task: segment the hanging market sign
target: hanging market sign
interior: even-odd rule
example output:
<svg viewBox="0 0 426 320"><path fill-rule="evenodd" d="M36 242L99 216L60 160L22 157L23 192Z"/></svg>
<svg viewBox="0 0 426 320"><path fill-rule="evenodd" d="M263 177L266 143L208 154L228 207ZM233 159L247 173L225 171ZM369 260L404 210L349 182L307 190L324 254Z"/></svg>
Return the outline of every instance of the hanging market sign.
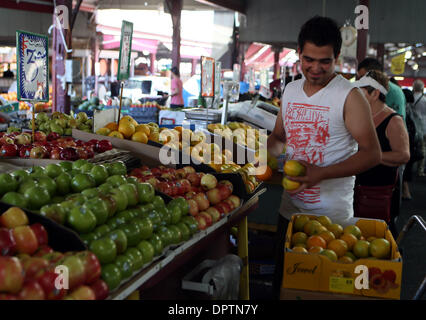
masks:
<svg viewBox="0 0 426 320"><path fill-rule="evenodd" d="M132 43L133 27L133 23L123 20L122 23L121 35L120 46L119 56L118 73L117 80L125 80L129 78L130 74L130 62Z"/></svg>
<svg viewBox="0 0 426 320"><path fill-rule="evenodd" d="M215 62L215 74L214 85L215 97L216 99L220 99L221 83L221 62Z"/></svg>
<svg viewBox="0 0 426 320"><path fill-rule="evenodd" d="M47 36L21 31L16 31L17 72L17 92L18 100L21 101L45 102L49 101L48 67L48 38Z"/></svg>
<svg viewBox="0 0 426 320"><path fill-rule="evenodd" d="M204 97L214 97L214 77L215 77L214 73L215 59L208 57L202 56L201 59L201 95Z"/></svg>
<svg viewBox="0 0 426 320"><path fill-rule="evenodd" d="M403 74L405 69L405 53L392 58L391 63L391 72L396 75Z"/></svg>

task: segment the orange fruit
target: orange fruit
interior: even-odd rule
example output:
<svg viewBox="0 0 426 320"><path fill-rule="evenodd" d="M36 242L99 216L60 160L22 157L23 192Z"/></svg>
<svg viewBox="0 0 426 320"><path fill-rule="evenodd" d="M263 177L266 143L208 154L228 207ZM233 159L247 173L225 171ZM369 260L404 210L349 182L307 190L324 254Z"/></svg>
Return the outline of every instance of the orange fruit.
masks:
<svg viewBox="0 0 426 320"><path fill-rule="evenodd" d="M262 181L266 181L270 179L272 175L272 169L268 166L264 166L256 168L256 178Z"/></svg>
<svg viewBox="0 0 426 320"><path fill-rule="evenodd" d="M309 248L308 252L311 253L317 254L322 252L324 249L322 247L316 246L312 246L314 247Z"/></svg>
<svg viewBox="0 0 426 320"><path fill-rule="evenodd" d="M159 142L159 133L157 132L151 132L149 136L149 140L156 141L154 142Z"/></svg>
<svg viewBox="0 0 426 320"><path fill-rule="evenodd" d="M327 228L321 225L317 227L316 226L314 233L314 234L319 235L321 233L328 231Z"/></svg>
<svg viewBox="0 0 426 320"><path fill-rule="evenodd" d="M351 258L352 262L353 261L357 260L357 257L351 252L349 251L345 253L344 256L346 256L350 258Z"/></svg>
<svg viewBox="0 0 426 320"><path fill-rule="evenodd" d="M332 223L331 219L329 217L325 216L318 216L320 217L316 217L315 219L320 222L323 226L327 227L331 225Z"/></svg>
<svg viewBox="0 0 426 320"><path fill-rule="evenodd" d="M391 251L391 246L389 241L383 238L378 238L380 239L375 239L370 243L369 252L370 255L379 259L385 259L389 258Z"/></svg>
<svg viewBox="0 0 426 320"><path fill-rule="evenodd" d="M294 245L300 243L306 243L308 237L305 233L301 232L297 232L292 235L292 244Z"/></svg>
<svg viewBox="0 0 426 320"><path fill-rule="evenodd" d="M320 247L325 249L327 248L327 244L325 240L321 237L316 235L312 235L314 236L311 236L307 239L306 244L307 248L309 249L312 247Z"/></svg>
<svg viewBox="0 0 426 320"><path fill-rule="evenodd" d="M286 177L284 177L282 181L282 186L283 186L285 190L289 190L289 191L298 189L301 185L301 183L294 181L290 180Z"/></svg>
<svg viewBox="0 0 426 320"><path fill-rule="evenodd" d="M134 127L138 126L138 124L131 116L127 115L123 117L122 117L119 122L119 124L124 123L129 123L133 124Z"/></svg>
<svg viewBox="0 0 426 320"><path fill-rule="evenodd" d="M327 231L322 232L319 234L318 235L324 239L327 243L327 245L330 241L335 239L335 235L332 232L327 230Z"/></svg>
<svg viewBox="0 0 426 320"><path fill-rule="evenodd" d="M305 248L298 246L297 247L293 247L292 250L294 252L304 253L308 253L308 252Z"/></svg>
<svg viewBox="0 0 426 320"><path fill-rule="evenodd" d="M293 227L295 231L303 231L304 229L304 225L309 221L310 221L309 217L305 215L297 215L294 220L294 223Z"/></svg>
<svg viewBox="0 0 426 320"><path fill-rule="evenodd" d="M141 132L143 132L148 136L150 135L151 131L149 126L145 124L140 124L135 127L135 132L143 131Z"/></svg>
<svg viewBox="0 0 426 320"><path fill-rule="evenodd" d="M309 220L304 226L304 232L310 236L315 234L317 228L321 226L321 225L318 221L314 220Z"/></svg>
<svg viewBox="0 0 426 320"><path fill-rule="evenodd" d="M326 228L333 233L338 240L343 233L343 229L341 225L337 224L332 224Z"/></svg>
<svg viewBox="0 0 426 320"><path fill-rule="evenodd" d="M284 167L284 173L289 176L301 176L305 175L306 171L306 168L300 163L296 160L289 160L285 162Z"/></svg>
<svg viewBox="0 0 426 320"><path fill-rule="evenodd" d="M348 246L345 241L344 241L340 239L335 239L331 241L330 241L327 246L327 249L332 250L340 257L344 255L347 251L348 250Z"/></svg>
<svg viewBox="0 0 426 320"><path fill-rule="evenodd" d="M343 256L339 258L337 262L344 263L345 263L349 264L355 262L348 256Z"/></svg>
<svg viewBox="0 0 426 320"><path fill-rule="evenodd" d="M126 139L129 139L135 132L135 126L130 122L123 121L125 122L120 121L118 131L123 134Z"/></svg>
<svg viewBox="0 0 426 320"><path fill-rule="evenodd" d="M353 234L349 233L345 233L339 238L344 241L345 241L348 247L348 250L352 250L352 249L354 245L358 240Z"/></svg>
<svg viewBox="0 0 426 320"><path fill-rule="evenodd" d="M368 241L362 240L358 240L355 244L353 248L353 251L354 255L358 258L367 258L369 255L369 250L370 244Z"/></svg>
<svg viewBox="0 0 426 320"><path fill-rule="evenodd" d="M145 145L148 141L148 138L144 132L140 131L139 132L135 132L131 137L131 140L137 142L144 143Z"/></svg>
<svg viewBox="0 0 426 320"><path fill-rule="evenodd" d="M352 225L348 225L350 226L345 227L343 231L343 233L350 233L357 237L359 240L362 235L361 231L358 226Z"/></svg>
<svg viewBox="0 0 426 320"><path fill-rule="evenodd" d="M109 123L104 127L107 128L112 132L113 131L118 131L118 124L114 122L111 122Z"/></svg>
<svg viewBox="0 0 426 320"><path fill-rule="evenodd" d="M337 255L334 251L329 249L326 249L324 250L319 254L327 256L331 261L336 262L338 260L338 256Z"/></svg>
<svg viewBox="0 0 426 320"><path fill-rule="evenodd" d="M96 134L103 135L107 136L111 131L111 130L105 127L101 128L96 131Z"/></svg>
<svg viewBox="0 0 426 320"><path fill-rule="evenodd" d="M304 243L298 243L293 246L294 247L301 247L306 249L306 244Z"/></svg>
<svg viewBox="0 0 426 320"><path fill-rule="evenodd" d="M117 138L124 139L124 138L123 134L118 131L113 131L109 134L108 135L108 136Z"/></svg>

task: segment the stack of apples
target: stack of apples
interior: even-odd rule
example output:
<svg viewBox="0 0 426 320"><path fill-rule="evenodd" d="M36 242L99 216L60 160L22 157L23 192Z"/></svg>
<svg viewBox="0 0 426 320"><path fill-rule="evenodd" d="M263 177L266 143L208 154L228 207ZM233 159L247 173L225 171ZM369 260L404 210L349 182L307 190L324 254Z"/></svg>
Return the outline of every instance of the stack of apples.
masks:
<svg viewBox="0 0 426 320"><path fill-rule="evenodd" d="M57 133L52 132L47 135L41 131L36 131L34 135L34 141L33 143L31 133L27 132L22 133L18 132L13 132L8 134L4 133L0 133L0 157L11 157L47 159L74 161L78 159L89 159L94 157L96 153L102 153L112 149L111 143L106 140L91 140L86 142L70 137L62 137Z"/></svg>
<svg viewBox="0 0 426 320"><path fill-rule="evenodd" d="M58 300L62 299L79 300L103 300L109 295L109 289L106 283L100 279L101 273L101 266L96 256L89 251L61 253L53 250L48 244L48 235L44 226L38 223L30 225L26 214L20 208L11 207L0 216L0 300ZM68 268L68 289L63 286L57 287L58 283L66 284L60 279L61 273L55 271L58 266Z"/></svg>
<svg viewBox="0 0 426 320"><path fill-rule="evenodd" d="M131 175L137 177L140 181L147 182L153 185L155 189L168 195L174 198L183 197L189 205L189 214L197 220L200 230L204 229L223 218L224 216L240 206L240 200L237 196L233 195L233 186L231 182L226 180L217 182L215 175L196 172L193 167L188 166L178 169L169 168L162 166L150 169L144 165L143 167L132 170Z"/></svg>
<svg viewBox="0 0 426 320"><path fill-rule="evenodd" d="M292 251L299 252L324 255L333 261L344 263L352 263L358 259L364 258L375 259L391 259L391 243L386 239L373 236L365 237L358 226L354 225L349 225L344 228L339 224L333 223L329 217L325 216L317 216L297 215L294 220L293 231L291 239Z"/></svg>

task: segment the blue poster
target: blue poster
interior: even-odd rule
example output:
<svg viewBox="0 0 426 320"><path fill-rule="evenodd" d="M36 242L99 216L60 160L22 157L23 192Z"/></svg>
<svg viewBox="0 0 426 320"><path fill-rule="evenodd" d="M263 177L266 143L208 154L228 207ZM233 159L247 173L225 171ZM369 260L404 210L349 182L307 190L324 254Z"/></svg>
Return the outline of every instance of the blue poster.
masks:
<svg viewBox="0 0 426 320"><path fill-rule="evenodd" d="M21 31L17 31L16 38L17 66L17 90L18 100L22 101L22 100L46 102L49 101L48 67L48 38L47 36Z"/></svg>

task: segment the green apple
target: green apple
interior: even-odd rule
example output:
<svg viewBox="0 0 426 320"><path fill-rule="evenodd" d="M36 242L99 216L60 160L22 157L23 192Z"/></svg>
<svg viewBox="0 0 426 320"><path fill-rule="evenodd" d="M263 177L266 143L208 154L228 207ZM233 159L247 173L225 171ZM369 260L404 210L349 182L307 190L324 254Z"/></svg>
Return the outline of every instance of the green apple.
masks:
<svg viewBox="0 0 426 320"><path fill-rule="evenodd" d="M163 242L159 236L160 235L158 235L154 233L151 237L151 238L146 241L150 242L154 249L154 255L157 256L161 255L163 251Z"/></svg>
<svg viewBox="0 0 426 320"><path fill-rule="evenodd" d="M122 276L120 270L115 264L111 263L106 265L102 266L101 275L102 280L106 283L110 291L114 290L115 289L120 285L122 278Z"/></svg>
<svg viewBox="0 0 426 320"><path fill-rule="evenodd" d="M83 206L84 207L88 209L95 215L96 219L96 225L101 225L105 223L109 216L108 207L108 206L105 201L99 198L93 198L86 201Z"/></svg>
<svg viewBox="0 0 426 320"><path fill-rule="evenodd" d="M168 206L168 211L169 211L171 216L170 223L171 224L177 224L180 220L182 216L182 212L180 206L175 204L176 205L170 206Z"/></svg>
<svg viewBox="0 0 426 320"><path fill-rule="evenodd" d="M24 195L28 202L28 208L37 210L39 209L43 206L49 203L51 198L50 197L49 192L45 189L39 186L36 186L29 188L25 191Z"/></svg>
<svg viewBox="0 0 426 320"><path fill-rule="evenodd" d="M48 164L45 169L46 174L51 178L55 178L59 176L64 171L62 167L57 164Z"/></svg>
<svg viewBox="0 0 426 320"><path fill-rule="evenodd" d="M126 279L130 277L133 273L133 264L131 260L128 256L122 255L118 255L113 263L119 268L123 279Z"/></svg>
<svg viewBox="0 0 426 320"><path fill-rule="evenodd" d="M64 172L55 178L56 188L57 194L62 195L66 195L70 193L71 191L71 182L72 178L71 175L66 172Z"/></svg>
<svg viewBox="0 0 426 320"><path fill-rule="evenodd" d="M74 206L78 205L82 205L88 200L83 194L79 193L73 193L75 194L71 194L66 197L65 200L68 201L68 200L74 204Z"/></svg>
<svg viewBox="0 0 426 320"><path fill-rule="evenodd" d="M66 200L65 199L63 196L55 196L52 198L51 199L50 203L53 204L58 204Z"/></svg>
<svg viewBox="0 0 426 320"><path fill-rule="evenodd" d="M40 208L40 215L44 216L62 225L65 223L66 219L67 213L64 208L61 204L47 204Z"/></svg>
<svg viewBox="0 0 426 320"><path fill-rule="evenodd" d="M96 188L89 188L91 189L86 189L81 192L81 194L85 196L89 199L94 198L96 198L100 196L100 193L98 189Z"/></svg>
<svg viewBox="0 0 426 320"><path fill-rule="evenodd" d="M6 192L15 191L17 190L19 183L19 181L22 179L17 176L13 176L10 174L6 173L2 173L1 175L0 173L0 195L2 195L6 193Z"/></svg>
<svg viewBox="0 0 426 320"><path fill-rule="evenodd" d="M153 225L153 229L155 233L159 228L161 226L161 222L162 222L160 214L155 210L152 210L152 211L148 213L148 217L151 221Z"/></svg>
<svg viewBox="0 0 426 320"><path fill-rule="evenodd" d="M112 175L107 178L106 181L108 183L114 187L119 187L119 186L127 183L127 181L124 175Z"/></svg>
<svg viewBox="0 0 426 320"><path fill-rule="evenodd" d="M186 224L186 225L189 229L192 235L199 231L198 228L198 224L196 219L192 216L186 216L182 217L181 221Z"/></svg>
<svg viewBox="0 0 426 320"><path fill-rule="evenodd" d="M92 241L90 245L89 250L95 254L99 260L99 261L102 265L114 262L116 258L117 254L117 248L115 243L113 240L106 236L106 237Z"/></svg>
<svg viewBox="0 0 426 320"><path fill-rule="evenodd" d="M182 197L177 197L169 202L167 206L170 210L170 207L177 205L181 210L181 215L184 216L188 215L189 211L189 205L187 201Z"/></svg>
<svg viewBox="0 0 426 320"><path fill-rule="evenodd" d="M27 208L28 206L28 201L24 195L16 192L10 191L12 192L9 192L5 193L1 199L2 202L15 206L22 208Z"/></svg>
<svg viewBox="0 0 426 320"><path fill-rule="evenodd" d="M34 179L30 177L31 178L24 179L19 186L18 191L19 193L24 194L26 190L32 187L34 187L38 185L38 184L37 180Z"/></svg>
<svg viewBox="0 0 426 320"><path fill-rule="evenodd" d="M79 159L73 162L72 163L72 169L80 170L82 166L88 163L88 161L84 159Z"/></svg>
<svg viewBox="0 0 426 320"><path fill-rule="evenodd" d="M140 230L140 235L142 240L145 240L150 238L153 232L153 225L150 219L148 218L135 218L131 220L131 223L136 224L137 224Z"/></svg>
<svg viewBox="0 0 426 320"><path fill-rule="evenodd" d="M191 233L188 227L185 223L181 222L180 222L176 224L176 228L177 226L180 230L182 235L182 240L185 241L189 240L191 236Z"/></svg>
<svg viewBox="0 0 426 320"><path fill-rule="evenodd" d="M114 187L110 184L108 183L104 183L99 186L98 185L98 190L99 190L101 194L106 194L111 191Z"/></svg>
<svg viewBox="0 0 426 320"><path fill-rule="evenodd" d="M72 178L71 185L73 192L82 192L83 190L95 187L95 181L90 175L81 173L76 175Z"/></svg>
<svg viewBox="0 0 426 320"><path fill-rule="evenodd" d="M136 185L139 199L139 203L150 203L153 201L155 194L155 190L153 186L151 184L147 183L139 183Z"/></svg>
<svg viewBox="0 0 426 320"><path fill-rule="evenodd" d="M126 251L127 247L127 239L126 235L123 230L119 229L117 229L107 233L106 237L107 237L114 241L115 244L117 249L117 254L121 254Z"/></svg>
<svg viewBox="0 0 426 320"><path fill-rule="evenodd" d="M93 168L94 165L92 163L88 162L84 164L80 167L80 171L83 173L90 173L92 168Z"/></svg>
<svg viewBox="0 0 426 320"><path fill-rule="evenodd" d="M108 217L112 217L116 212L117 210L117 206L115 201L113 197L104 193L101 193L100 198L106 202L108 209Z"/></svg>
<svg viewBox="0 0 426 320"><path fill-rule="evenodd" d="M166 247L171 244L173 243L173 235L171 231L166 227L165 226L161 226L156 232L156 234L158 234L162 241L164 245L164 247Z"/></svg>
<svg viewBox="0 0 426 320"><path fill-rule="evenodd" d="M13 177L18 181L18 185L16 189L12 191L15 191L19 188L19 184L26 179L29 178L29 173L25 170L19 169L21 170L17 170L11 173L12 177ZM2 194L1 190L2 182L1 182L0 183L0 195ZM1 180L1 178L0 177L0 182ZM1 175L0 176L1 177Z"/></svg>
<svg viewBox="0 0 426 320"><path fill-rule="evenodd" d="M117 162L110 163L107 168L108 171L110 176L115 175L126 175L127 173L127 169L125 164L121 161L115 161Z"/></svg>
<svg viewBox="0 0 426 320"><path fill-rule="evenodd" d="M123 230L126 235L128 244L129 247L134 246L135 246L142 240L141 238L141 234L139 226L135 224L128 223L121 225L117 228Z"/></svg>
<svg viewBox="0 0 426 320"><path fill-rule="evenodd" d="M65 212L67 216L71 210L76 206L76 203L71 200L66 200L62 202L61 201L60 205L64 212Z"/></svg>
<svg viewBox="0 0 426 320"><path fill-rule="evenodd" d="M128 206L133 206L137 204L139 202L137 189L135 185L128 183L127 183L119 186L119 189L125 193L127 193L126 194L128 201Z"/></svg>
<svg viewBox="0 0 426 320"><path fill-rule="evenodd" d="M96 234L93 232L89 233L79 235L80 238L84 243L87 247L90 247L90 244L95 240L99 239L98 234Z"/></svg>
<svg viewBox="0 0 426 320"><path fill-rule="evenodd" d="M109 226L105 224L104 224L96 227L92 232L97 239L101 238L105 236L111 231Z"/></svg>
<svg viewBox="0 0 426 320"><path fill-rule="evenodd" d="M63 171L70 172L72 169L73 162L65 161L61 162L58 164L65 170Z"/></svg>
<svg viewBox="0 0 426 320"><path fill-rule="evenodd" d="M130 210L126 209L126 210L120 212L115 215L115 217L123 218L127 224L129 222L135 217L133 212Z"/></svg>
<svg viewBox="0 0 426 320"><path fill-rule="evenodd" d="M148 263L152 261L155 253L154 247L152 243L146 240L142 240L137 246L137 248L142 254L143 258L143 262L144 264Z"/></svg>
<svg viewBox="0 0 426 320"><path fill-rule="evenodd" d="M157 210L160 215L162 221L165 225L169 225L171 222L172 217L171 212L165 207L161 207L163 208L158 208Z"/></svg>
<svg viewBox="0 0 426 320"><path fill-rule="evenodd" d="M43 176L45 177L39 177L36 179L38 183L38 186L45 189L49 192L50 197L53 197L56 193L57 186L56 185L55 180L47 176Z"/></svg>
<svg viewBox="0 0 426 320"><path fill-rule="evenodd" d="M115 200L117 208L117 212L120 212L126 209L128 205L128 201L126 193L117 188L112 190L107 194L109 195Z"/></svg>
<svg viewBox="0 0 426 320"><path fill-rule="evenodd" d="M165 207L165 203L162 197L158 195L156 196L154 196L152 203L156 209L158 208Z"/></svg>
<svg viewBox="0 0 426 320"><path fill-rule="evenodd" d="M98 186L104 183L108 177L109 175L107 170L105 166L101 165L94 165L90 171L90 175L94 178L95 181Z"/></svg>
<svg viewBox="0 0 426 320"><path fill-rule="evenodd" d="M78 207L74 207L70 212L67 217L67 222L69 226L79 233L83 233L82 234L91 232L96 226L96 216L92 212L92 211L83 206Z"/></svg>
<svg viewBox="0 0 426 320"><path fill-rule="evenodd" d="M139 182L138 181L136 177L130 176L126 178L128 184L129 183L130 183L136 186Z"/></svg>
<svg viewBox="0 0 426 320"><path fill-rule="evenodd" d="M29 169L30 177L41 177L46 176L45 169L45 168L38 166L34 166Z"/></svg>
<svg viewBox="0 0 426 320"><path fill-rule="evenodd" d="M143 216L147 216L149 212L150 212L155 209L152 203L148 203L150 204L147 204L139 206L138 207L142 215Z"/></svg>
<svg viewBox="0 0 426 320"><path fill-rule="evenodd" d="M123 254L126 256L132 261L133 269L132 268L132 273L137 271L139 270L143 267L144 261L142 253L136 248L130 248Z"/></svg>
<svg viewBox="0 0 426 320"><path fill-rule="evenodd" d="M172 226L167 226L167 227L172 234L172 244L176 244L180 243L183 239L183 236L181 231L180 228L175 225L170 225Z"/></svg>

